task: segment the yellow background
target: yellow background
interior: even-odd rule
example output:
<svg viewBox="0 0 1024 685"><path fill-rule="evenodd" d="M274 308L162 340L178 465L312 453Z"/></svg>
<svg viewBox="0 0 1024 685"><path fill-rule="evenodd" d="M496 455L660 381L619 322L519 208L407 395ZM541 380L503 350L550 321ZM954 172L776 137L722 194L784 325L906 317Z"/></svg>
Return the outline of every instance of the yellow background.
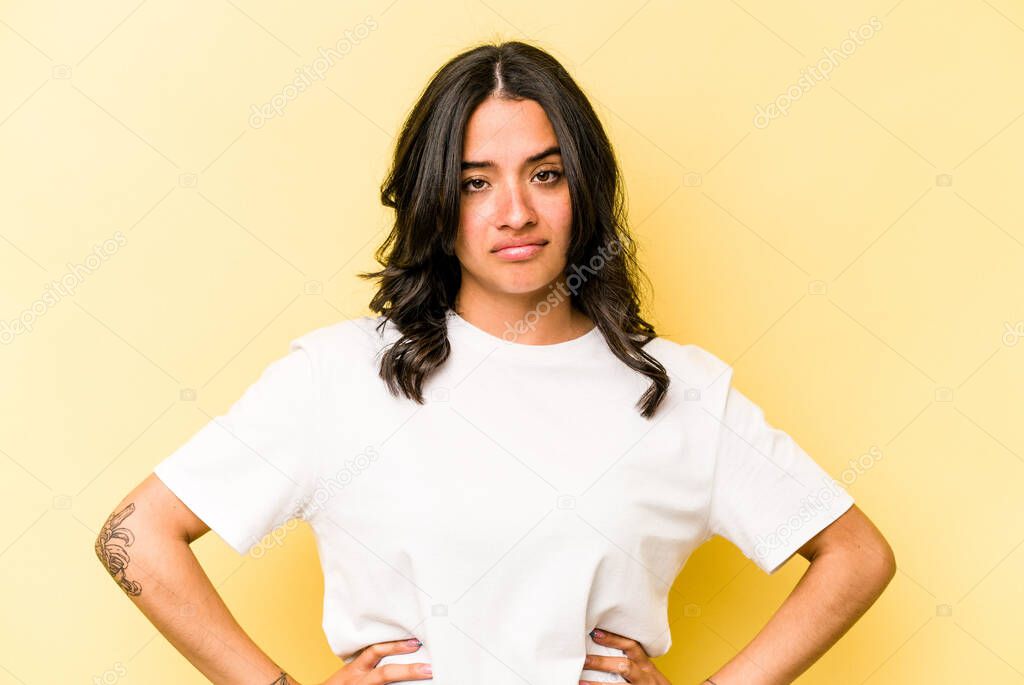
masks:
<svg viewBox="0 0 1024 685"><path fill-rule="evenodd" d="M1023 423L1020 419L1024 346L1022 158L1024 143L1024 7L1010 0L821 2L496 2L492 0L283 3L212 0L206 2L0 3L0 323L38 308L31 332L7 336L0 347L0 514L0 685L84 682L159 683L204 682L109 579L92 552L95 534L115 503L208 419L224 410L296 334L366 313L372 285L353 274L377 267L371 256L390 224L378 192L400 124L434 69L477 41L523 38L552 52L586 90L609 132L625 172L632 222L654 290L649 315L663 337L702 345L736 366L736 382L835 477L875 449L846 487L893 544L900 569L880 601L799 683L1024 683ZM322 680L338 666L320 630L322 583L310 530L300 525L261 558L240 557L212 533L193 547L234 613L259 645L304 683ZM799 556L770 578L720 538L698 550L674 586L671 607L674 648L658 664L674 683L696 683L747 644L807 567ZM325 49L370 18L377 25L315 83L260 127L250 125L251 106L269 102ZM881 27L790 103L786 114L759 128L753 118L874 16ZM119 230L125 241L67 295L46 303L47 290Z"/></svg>

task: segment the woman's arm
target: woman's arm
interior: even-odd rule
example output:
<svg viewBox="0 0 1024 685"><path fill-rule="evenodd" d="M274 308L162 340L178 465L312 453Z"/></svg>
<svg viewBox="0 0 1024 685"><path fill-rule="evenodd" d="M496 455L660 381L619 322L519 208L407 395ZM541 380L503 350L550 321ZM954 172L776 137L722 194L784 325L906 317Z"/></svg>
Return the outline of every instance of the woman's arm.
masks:
<svg viewBox="0 0 1024 685"><path fill-rule="evenodd" d="M894 553L879 531L857 506L853 505L850 509L801 547L797 552L810 561L810 566L785 601L747 646L706 681L719 685L782 685L791 683L844 635L878 598L896 572Z"/></svg>
<svg viewBox="0 0 1024 685"><path fill-rule="evenodd" d="M120 587L173 646L213 683L227 685L297 685L296 680L281 676L282 671L247 635L232 616L190 548L190 543L210 529L152 473L120 502L105 523L96 540L95 549L97 556Z"/></svg>

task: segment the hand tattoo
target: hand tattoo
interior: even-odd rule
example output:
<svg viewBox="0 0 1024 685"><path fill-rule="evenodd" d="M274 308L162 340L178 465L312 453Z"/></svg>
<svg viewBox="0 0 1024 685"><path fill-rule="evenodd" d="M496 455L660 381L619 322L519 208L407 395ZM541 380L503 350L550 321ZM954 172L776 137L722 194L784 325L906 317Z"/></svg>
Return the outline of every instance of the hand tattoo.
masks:
<svg viewBox="0 0 1024 685"><path fill-rule="evenodd" d="M126 593L133 596L141 595L142 588L138 582L128 579L125 575L125 571L130 561L126 548L134 543L134 535L131 530L120 525L135 509L134 503L130 503L120 511L109 516L95 542L95 550L98 557L104 564L110 574Z"/></svg>

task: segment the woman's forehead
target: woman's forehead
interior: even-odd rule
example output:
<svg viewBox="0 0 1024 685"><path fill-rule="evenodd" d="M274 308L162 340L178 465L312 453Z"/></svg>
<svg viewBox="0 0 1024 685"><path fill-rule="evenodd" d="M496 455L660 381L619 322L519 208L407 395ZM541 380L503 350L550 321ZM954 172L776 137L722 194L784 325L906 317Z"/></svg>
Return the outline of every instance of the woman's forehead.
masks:
<svg viewBox="0 0 1024 685"><path fill-rule="evenodd" d="M557 138L545 111L536 101L530 100L511 101L488 97L474 112L467 123L463 149L464 168L479 167L491 162L498 165L517 164L557 145Z"/></svg>

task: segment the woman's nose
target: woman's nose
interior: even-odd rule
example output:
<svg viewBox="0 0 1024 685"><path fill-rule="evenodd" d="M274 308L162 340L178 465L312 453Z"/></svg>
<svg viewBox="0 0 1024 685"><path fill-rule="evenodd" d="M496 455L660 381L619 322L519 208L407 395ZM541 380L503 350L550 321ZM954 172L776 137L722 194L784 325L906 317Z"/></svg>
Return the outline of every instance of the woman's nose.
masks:
<svg viewBox="0 0 1024 685"><path fill-rule="evenodd" d="M497 221L498 225L503 227L520 228L531 223L536 220L531 200L526 189L516 185L507 185L500 192Z"/></svg>

